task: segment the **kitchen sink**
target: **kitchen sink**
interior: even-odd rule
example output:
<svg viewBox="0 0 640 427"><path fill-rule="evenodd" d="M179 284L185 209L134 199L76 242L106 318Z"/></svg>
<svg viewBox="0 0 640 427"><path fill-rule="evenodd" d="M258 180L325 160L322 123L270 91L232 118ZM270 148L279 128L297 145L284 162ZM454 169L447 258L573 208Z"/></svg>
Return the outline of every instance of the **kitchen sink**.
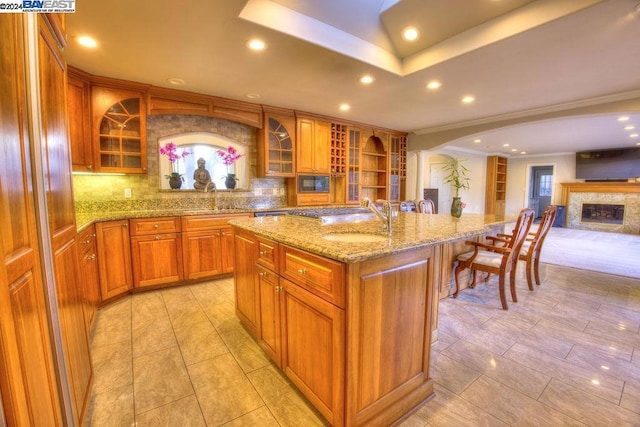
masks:
<svg viewBox="0 0 640 427"><path fill-rule="evenodd" d="M322 238L326 240L338 242L357 243L368 243L388 241L389 237L376 234L362 233L330 233L322 236Z"/></svg>

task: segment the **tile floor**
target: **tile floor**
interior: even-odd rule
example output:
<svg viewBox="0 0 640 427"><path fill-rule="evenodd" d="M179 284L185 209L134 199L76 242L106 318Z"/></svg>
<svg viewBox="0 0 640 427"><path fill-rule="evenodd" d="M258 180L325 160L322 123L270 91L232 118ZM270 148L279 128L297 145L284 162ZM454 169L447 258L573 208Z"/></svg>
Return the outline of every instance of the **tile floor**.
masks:
<svg viewBox="0 0 640 427"><path fill-rule="evenodd" d="M510 311L500 310L495 279L462 292L458 299L445 299L440 304L439 341L433 345L432 374L437 395L402 422L401 426L639 426L640 418L640 280L544 264L542 285L530 293L522 276L518 285L518 303L510 303ZM87 426L313 426L325 423L269 361L237 321L234 311L232 278L135 295L99 309L91 344L95 374Z"/></svg>

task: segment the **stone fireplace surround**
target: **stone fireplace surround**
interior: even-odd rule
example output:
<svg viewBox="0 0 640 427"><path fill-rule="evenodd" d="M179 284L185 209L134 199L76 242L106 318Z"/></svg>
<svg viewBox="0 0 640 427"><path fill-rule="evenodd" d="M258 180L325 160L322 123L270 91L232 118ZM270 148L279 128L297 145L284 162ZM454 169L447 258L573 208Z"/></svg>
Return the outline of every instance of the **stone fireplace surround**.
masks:
<svg viewBox="0 0 640 427"><path fill-rule="evenodd" d="M570 228L640 235L640 182L576 182L574 183L562 183L562 205L566 206L566 215L565 226ZM581 221L582 207L584 203L595 204L601 204L624 205L624 218L622 224L612 224L585 222Z"/></svg>

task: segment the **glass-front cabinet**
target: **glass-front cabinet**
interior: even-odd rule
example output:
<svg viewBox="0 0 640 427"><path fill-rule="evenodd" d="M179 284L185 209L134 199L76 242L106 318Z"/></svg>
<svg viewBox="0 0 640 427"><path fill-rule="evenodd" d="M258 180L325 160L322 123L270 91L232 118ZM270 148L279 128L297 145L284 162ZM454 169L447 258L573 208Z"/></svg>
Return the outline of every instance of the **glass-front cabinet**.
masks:
<svg viewBox="0 0 640 427"><path fill-rule="evenodd" d="M361 148L360 143L361 135L361 131L357 129L349 129L348 146L349 147L348 154L348 170L347 193L347 203L356 203L360 201L360 156Z"/></svg>
<svg viewBox="0 0 640 427"><path fill-rule="evenodd" d="M260 132L258 147L258 175L264 177L295 177L295 117L292 111L290 113L285 110L265 107L263 112L264 116L263 127Z"/></svg>
<svg viewBox="0 0 640 427"><path fill-rule="evenodd" d="M389 200L392 202L398 202L403 198L404 186L406 179L406 136L391 135L389 141L389 152L390 156L389 163Z"/></svg>
<svg viewBox="0 0 640 427"><path fill-rule="evenodd" d="M144 96L140 93L93 86L92 91L95 134L94 156L101 172L147 173L146 145L146 121Z"/></svg>

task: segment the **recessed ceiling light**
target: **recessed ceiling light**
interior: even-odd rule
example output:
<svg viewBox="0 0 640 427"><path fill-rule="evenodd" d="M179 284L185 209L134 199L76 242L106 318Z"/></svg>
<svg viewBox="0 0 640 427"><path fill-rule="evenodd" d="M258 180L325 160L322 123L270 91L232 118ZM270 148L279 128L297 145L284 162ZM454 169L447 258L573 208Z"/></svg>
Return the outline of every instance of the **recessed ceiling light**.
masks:
<svg viewBox="0 0 640 427"><path fill-rule="evenodd" d="M246 46L252 50L259 51L263 50L267 47L265 42L259 39L252 39L248 41L247 40Z"/></svg>
<svg viewBox="0 0 640 427"><path fill-rule="evenodd" d="M471 95L466 95L468 96L464 96L461 101L466 104L469 104L474 102L475 101L475 97Z"/></svg>
<svg viewBox="0 0 640 427"><path fill-rule="evenodd" d="M417 39L419 35L419 33L417 29L413 27L408 27L403 30L402 35L405 40L409 41L413 41Z"/></svg>
<svg viewBox="0 0 640 427"><path fill-rule="evenodd" d="M346 111L350 110L351 106L348 104L344 103L339 106L339 109L342 111Z"/></svg>
<svg viewBox="0 0 640 427"><path fill-rule="evenodd" d="M441 82L440 82L436 80L432 80L434 81L430 81L426 86L428 89L433 90L437 89L441 87Z"/></svg>
<svg viewBox="0 0 640 427"><path fill-rule="evenodd" d="M511 150L512 152L516 152L519 151L515 148L512 148Z"/></svg>
<svg viewBox="0 0 640 427"><path fill-rule="evenodd" d="M473 142L477 144L481 142L481 139L475 139Z"/></svg>
<svg viewBox="0 0 640 427"><path fill-rule="evenodd" d="M94 38L87 36L77 36L76 39L77 43L81 45L82 46L89 48L93 48L97 47L97 42Z"/></svg>
<svg viewBox="0 0 640 427"><path fill-rule="evenodd" d="M632 133L634 134L630 134L629 137L632 138L636 138L640 135L637 133Z"/></svg>
<svg viewBox="0 0 640 427"><path fill-rule="evenodd" d="M624 130L634 130L635 128L635 126L631 125L624 127Z"/></svg>
<svg viewBox="0 0 640 427"><path fill-rule="evenodd" d="M521 151L520 154L524 154L523 155L528 153L525 151Z"/></svg>
<svg viewBox="0 0 640 427"><path fill-rule="evenodd" d="M511 145L509 143L505 143L504 145L503 143L503 147L508 147Z"/></svg>
<svg viewBox="0 0 640 427"><path fill-rule="evenodd" d="M370 75L364 75L359 79L360 83L367 85L365 84L370 84L374 82L374 77Z"/></svg>
<svg viewBox="0 0 640 427"><path fill-rule="evenodd" d="M167 81L170 84L178 86L185 85L185 81L183 79L177 78L168 78Z"/></svg>
<svg viewBox="0 0 640 427"><path fill-rule="evenodd" d="M260 94L256 93L246 93L244 96L247 98L251 99L255 99L260 98Z"/></svg>
<svg viewBox="0 0 640 427"><path fill-rule="evenodd" d="M628 116L621 116L616 119L620 122L628 121L631 118Z"/></svg>

